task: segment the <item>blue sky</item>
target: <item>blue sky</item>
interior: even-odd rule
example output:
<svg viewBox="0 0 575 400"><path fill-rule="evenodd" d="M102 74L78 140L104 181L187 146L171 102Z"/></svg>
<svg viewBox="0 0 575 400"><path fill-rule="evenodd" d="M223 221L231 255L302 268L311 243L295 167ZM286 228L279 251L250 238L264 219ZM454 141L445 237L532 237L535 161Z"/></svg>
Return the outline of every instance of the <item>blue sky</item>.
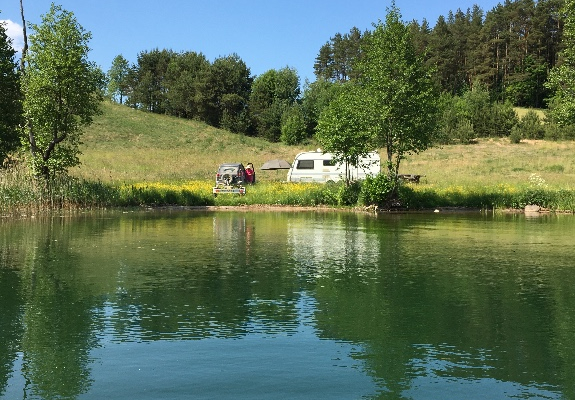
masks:
<svg viewBox="0 0 575 400"><path fill-rule="evenodd" d="M54 2L74 14L84 29L92 33L90 58L106 72L109 68L114 57L121 53L131 64L136 62L138 53L157 48L178 51L190 51L201 52L212 62L216 57L237 53L250 69L253 75L259 75L270 69L279 69L287 66L296 69L303 83L307 79L314 81L313 64L321 46L337 33L347 33L354 26L363 31L371 28L373 22L384 19L392 0L320 0L292 0L288 1L264 0L163 0L62 0ZM439 16L458 9L466 10L477 3L486 13L498 4L500 0L445 0L441 1L409 0L396 0L396 5L400 10L404 21L416 20L420 22L425 18L433 26ZM19 0L3 0L0 4L0 20L9 20L8 31L16 47L21 43L21 22ZM37 24L41 23L41 15L48 11L53 0L24 0L24 10L27 21Z"/></svg>

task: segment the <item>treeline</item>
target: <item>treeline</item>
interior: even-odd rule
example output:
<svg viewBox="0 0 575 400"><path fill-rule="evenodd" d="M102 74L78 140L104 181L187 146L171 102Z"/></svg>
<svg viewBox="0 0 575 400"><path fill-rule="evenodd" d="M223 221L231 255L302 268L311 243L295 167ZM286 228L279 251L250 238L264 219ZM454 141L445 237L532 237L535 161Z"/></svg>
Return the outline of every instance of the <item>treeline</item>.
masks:
<svg viewBox="0 0 575 400"><path fill-rule="evenodd" d="M447 16L440 16L432 29L426 19L421 22L411 21L409 25L416 47L425 57L426 64L434 71L434 78L444 92L454 95L461 95L478 83L488 88L494 100L509 101L515 106L541 108L546 107L546 99L551 95L544 85L552 68L556 65L562 46L563 19L561 15L564 0L507 0L486 13L477 5L465 11L458 9L455 13L450 11ZM348 33L335 35L320 50L314 66L316 76L335 82L340 82L355 78L354 63L361 54L361 43L370 32L361 33L356 27Z"/></svg>
<svg viewBox="0 0 575 400"><path fill-rule="evenodd" d="M117 101L152 112L199 120L233 132L294 144L314 136L319 115L345 84L358 78L354 65L362 56L363 43L371 33L352 28L348 33L335 35L320 48L314 64L316 82L306 83L302 92L299 77L294 69L270 70L255 78L243 60L235 54L210 61L201 53L164 50L157 49L140 53L132 66L121 55L116 57L108 74L108 95ZM553 94L546 84L551 70L557 65L562 48L564 0L507 0L486 13L477 5L466 11L458 10L439 17L433 28L426 20L407 23L414 45L432 72L434 80L443 95L441 101L443 113L437 141L443 143L456 141L469 142L471 138L490 136L509 136L523 126L513 111L512 106L544 108ZM550 133L538 128L536 138L573 139L573 128L563 129L549 125ZM538 118L531 113L527 122L539 124Z"/></svg>
<svg viewBox="0 0 575 400"><path fill-rule="evenodd" d="M255 78L251 74L250 70L242 59L236 54L218 58L211 63L202 53L190 52L174 52L170 50L155 49L138 53L137 64L130 66L122 55L116 57L108 74L108 95L115 100L133 107L156 113L167 114L179 117L198 120L237 133L258 136L273 141L280 141L282 117L289 114L288 110L296 106L300 96L300 82L296 71L287 67L280 70L271 70Z"/></svg>

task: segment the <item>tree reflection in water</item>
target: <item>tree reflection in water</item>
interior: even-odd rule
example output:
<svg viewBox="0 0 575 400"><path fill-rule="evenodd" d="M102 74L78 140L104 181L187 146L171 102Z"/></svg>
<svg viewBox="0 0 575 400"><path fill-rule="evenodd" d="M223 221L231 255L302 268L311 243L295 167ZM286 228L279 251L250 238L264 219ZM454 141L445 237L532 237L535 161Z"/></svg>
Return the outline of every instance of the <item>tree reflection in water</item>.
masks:
<svg viewBox="0 0 575 400"><path fill-rule="evenodd" d="M93 359L100 356L113 357L115 346L133 342L142 351L129 353L141 362L152 359L165 367L179 368L177 363L139 345L166 343L157 350L177 358L176 348L195 356L200 365L187 365L179 384L184 392L192 378L199 382L210 359L224 362L226 354L208 353L200 362L194 349L205 348L208 339L213 352L231 349L246 358L262 360L260 365L250 365L252 379L280 380L268 372L278 370L274 363L291 360L296 368L322 368L333 387L364 388L362 394L390 398L459 398L462 390L468 393L492 393L494 397L528 396L575 397L575 381L568 366L575 364L575 343L572 335L575 310L573 256L569 242L575 222L550 218L533 221L508 216L414 215L375 216L349 213L154 212L150 213L109 214L4 223L0 228L0 396L23 392L10 387L21 377L27 397L70 398L99 393L102 378L119 379L105 365L115 365L120 371L122 360ZM281 383L296 389L308 379L299 371L282 371ZM369 377L374 386L367 385L356 373ZM139 387L128 377L122 387ZM231 376L245 372L226 366ZM173 371L164 379L171 382L179 375ZM323 350L310 357L310 346ZM208 384L205 390L219 390Z"/></svg>

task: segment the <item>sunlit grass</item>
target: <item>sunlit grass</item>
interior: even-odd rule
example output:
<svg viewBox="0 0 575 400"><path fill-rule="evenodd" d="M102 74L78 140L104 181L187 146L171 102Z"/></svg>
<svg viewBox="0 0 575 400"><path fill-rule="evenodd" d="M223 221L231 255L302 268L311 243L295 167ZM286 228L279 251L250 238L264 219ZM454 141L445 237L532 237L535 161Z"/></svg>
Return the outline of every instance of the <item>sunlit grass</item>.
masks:
<svg viewBox="0 0 575 400"><path fill-rule="evenodd" d="M468 188L479 189L486 186L505 185L523 187L528 185L529 176L534 173L543 177L550 187L567 189L575 187L575 142L526 141L519 144L511 144L507 138L501 139L482 139L477 144L467 145L456 145L432 148L417 155L409 156L402 162L401 173L422 174L421 185L430 188L444 188L454 186L463 186Z"/></svg>
<svg viewBox="0 0 575 400"><path fill-rule="evenodd" d="M71 178L63 178L49 187L32 177L24 170L0 171L0 211L30 209L79 208L181 205L186 206L235 205L266 205L327 206L350 205L343 198L341 185L285 183L287 170L263 171L258 167L270 159L280 158L292 162L298 152L318 148L317 144L294 147L230 133L197 122L133 110L127 107L103 103L104 112L85 133L81 167L71 170ZM410 208L459 207L502 208L520 208L531 201L553 210L575 210L575 142L527 141L513 145L505 138L479 140L476 144L435 147L416 155L411 155L402 161L400 173L424 175L419 185L409 184L402 189L403 203ZM246 196L222 195L214 197L211 191L218 165L224 162L252 162L256 166L257 184L247 187ZM529 179L534 175L539 176L545 185L537 186ZM381 152L383 166L385 162L385 153Z"/></svg>

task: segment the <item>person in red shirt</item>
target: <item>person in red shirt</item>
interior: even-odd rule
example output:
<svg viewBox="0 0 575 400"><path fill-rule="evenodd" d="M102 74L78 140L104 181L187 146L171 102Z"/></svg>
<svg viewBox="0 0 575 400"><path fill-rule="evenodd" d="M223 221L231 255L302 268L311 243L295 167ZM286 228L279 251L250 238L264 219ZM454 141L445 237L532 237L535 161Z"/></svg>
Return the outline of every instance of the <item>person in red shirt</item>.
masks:
<svg viewBox="0 0 575 400"><path fill-rule="evenodd" d="M255 173L255 171L252 163L248 163L245 170L246 172L246 182L249 184L254 184L256 180Z"/></svg>

